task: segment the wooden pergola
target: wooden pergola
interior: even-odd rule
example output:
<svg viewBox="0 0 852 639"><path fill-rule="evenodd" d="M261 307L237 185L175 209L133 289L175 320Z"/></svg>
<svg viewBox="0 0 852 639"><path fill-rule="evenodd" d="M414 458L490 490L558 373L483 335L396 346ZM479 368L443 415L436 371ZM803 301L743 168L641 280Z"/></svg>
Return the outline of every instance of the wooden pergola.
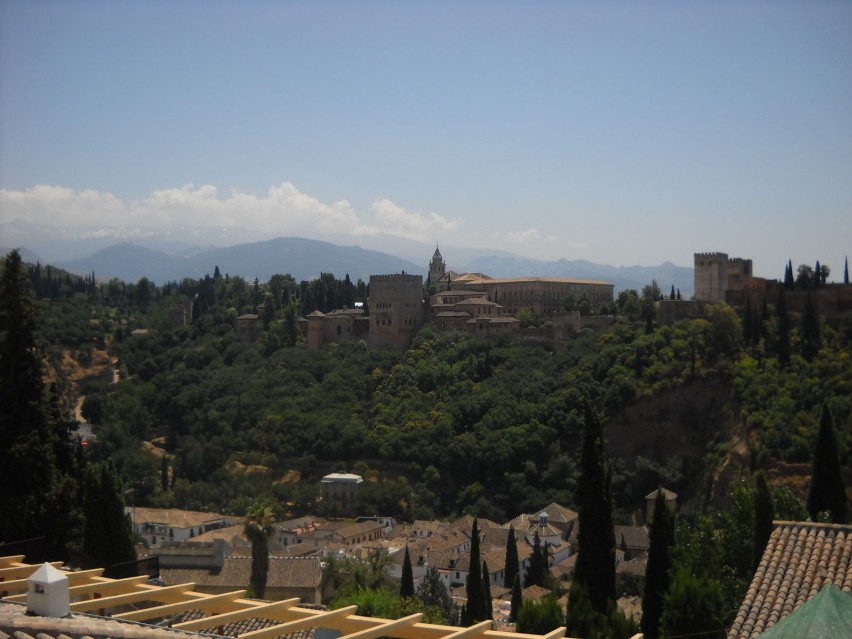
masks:
<svg viewBox="0 0 852 639"><path fill-rule="evenodd" d="M566 633L562 626L545 635L536 635L493 630L491 621L485 621L469 627L462 627L422 623L422 612L394 620L355 615L356 605L329 611L299 606L299 599L293 599L271 602L244 598L247 591L241 590L214 595L195 591L195 583L161 586L149 584L147 575L113 580L102 576L103 569L68 571L71 612L91 613L119 620L152 623L199 611L203 616L193 620L170 624L171 629L220 635L224 626L249 619L261 619L273 625L237 635L241 639L271 639L306 629L321 627L340 631L342 639L373 639L381 637L393 637L401 639L561 639ZM29 577L41 566L23 562L24 555L0 557L0 599L15 602L25 603ZM62 562L52 562L53 566L59 568Z"/></svg>

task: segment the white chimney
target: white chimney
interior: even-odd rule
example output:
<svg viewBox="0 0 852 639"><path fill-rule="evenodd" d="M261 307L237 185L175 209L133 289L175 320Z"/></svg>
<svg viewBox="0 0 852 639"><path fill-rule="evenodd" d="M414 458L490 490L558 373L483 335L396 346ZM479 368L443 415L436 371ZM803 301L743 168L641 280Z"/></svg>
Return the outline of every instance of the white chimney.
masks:
<svg viewBox="0 0 852 639"><path fill-rule="evenodd" d="M28 578L27 605L28 612L47 617L63 617L70 614L70 598L68 577L49 563L45 563Z"/></svg>

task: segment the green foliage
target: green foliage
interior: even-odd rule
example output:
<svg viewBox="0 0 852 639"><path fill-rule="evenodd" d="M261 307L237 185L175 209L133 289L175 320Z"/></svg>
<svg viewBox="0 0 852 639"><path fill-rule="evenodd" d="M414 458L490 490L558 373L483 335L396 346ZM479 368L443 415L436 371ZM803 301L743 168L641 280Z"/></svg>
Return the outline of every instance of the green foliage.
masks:
<svg viewBox="0 0 852 639"><path fill-rule="evenodd" d="M584 584L579 583L575 580L570 590L566 620L566 635L572 637L582 637L588 639L627 639L638 633L638 628L632 620L626 619L618 609L613 600L608 600L604 612L600 612L594 609L587 589Z"/></svg>
<svg viewBox="0 0 852 639"><path fill-rule="evenodd" d="M669 588L669 572L671 567L670 548L674 543L674 528L671 514L666 504L664 494L661 488L657 494L649 537L649 547L642 603L642 617L641 628L646 639L658 639L660 620L663 610L663 600Z"/></svg>
<svg viewBox="0 0 852 639"><path fill-rule="evenodd" d="M400 597L413 597L415 592L414 587L413 573L408 545L406 545L400 584Z"/></svg>
<svg viewBox="0 0 852 639"><path fill-rule="evenodd" d="M83 506L85 517L83 552L102 566L108 568L114 565L134 560L136 556L134 545L134 537L130 520L124 509L123 488L121 481L111 464L105 463L93 463L88 465L84 474Z"/></svg>
<svg viewBox="0 0 852 639"><path fill-rule="evenodd" d="M701 574L691 574L686 568L681 568L674 574L669 591L664 600L664 610L661 622L663 636L694 636L699 634L703 637L724 637L727 624L725 620L722 588L717 580Z"/></svg>
<svg viewBox="0 0 852 639"><path fill-rule="evenodd" d="M504 574L504 587L513 588L515 578L519 573L520 568L514 526L511 525L507 537Z"/></svg>
<svg viewBox="0 0 852 639"><path fill-rule="evenodd" d="M516 573L513 579L511 598L510 621L514 622L517 621L517 616L523 604L523 599L520 573Z"/></svg>
<svg viewBox="0 0 852 639"><path fill-rule="evenodd" d="M481 569L480 546L480 538L477 518L474 516L471 534L469 569L466 587L467 602L466 607L467 622L471 624L491 618L490 602L485 602L485 593Z"/></svg>
<svg viewBox="0 0 852 639"><path fill-rule="evenodd" d="M429 567L421 582L418 587L416 595L423 605L428 610L440 610L444 620L437 623L449 623L453 618L454 611L451 597L449 592L443 582L436 567Z"/></svg>
<svg viewBox="0 0 852 639"><path fill-rule="evenodd" d="M756 481L754 546L752 570L756 570L760 562L772 531L772 524L775 514L775 509L772 500L772 495L764 474L759 471Z"/></svg>
<svg viewBox="0 0 852 639"><path fill-rule="evenodd" d="M579 525L578 555L574 581L588 588L588 597L594 610L601 614L605 614L607 601L615 599L615 545L610 487L610 474L606 467L602 429L592 406L587 402L585 408L585 428L581 458L581 474L578 487Z"/></svg>
<svg viewBox="0 0 852 639"><path fill-rule="evenodd" d="M243 530L251 545L252 565L249 588L251 595L260 599L265 597L269 566L269 555L268 540L274 530L273 526L276 520L273 507L267 500L259 498L252 503L246 512L244 520Z"/></svg>
<svg viewBox="0 0 852 639"><path fill-rule="evenodd" d="M562 626L564 621L564 614L555 596L550 595L537 602L533 601L524 602L520 607L515 618L516 624L516 631L520 633L539 634L546 634L553 630Z"/></svg>
<svg viewBox="0 0 852 639"><path fill-rule="evenodd" d="M401 597L399 593L386 588L361 588L350 595L333 600L331 607L336 609L351 605L357 605L356 615L371 617L379 617L387 619L397 619L417 613L423 613L422 623L443 624L449 623L440 607L424 605L421 600L411 597Z"/></svg>
<svg viewBox="0 0 852 639"><path fill-rule="evenodd" d="M831 520L835 523L845 523L847 497L839 460L836 440L834 432L832 415L828 407L823 406L816 446L813 458L813 470L807 505L808 511L815 521L823 511L829 511Z"/></svg>

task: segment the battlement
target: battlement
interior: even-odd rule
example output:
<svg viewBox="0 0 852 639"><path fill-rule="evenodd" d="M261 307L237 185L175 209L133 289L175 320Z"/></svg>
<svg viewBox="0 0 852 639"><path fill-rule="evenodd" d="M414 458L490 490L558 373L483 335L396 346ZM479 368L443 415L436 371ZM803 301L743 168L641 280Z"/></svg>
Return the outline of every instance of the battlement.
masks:
<svg viewBox="0 0 852 639"><path fill-rule="evenodd" d="M370 282L417 282L422 284L422 275L416 275L406 274L402 274L370 275Z"/></svg>
<svg viewBox="0 0 852 639"><path fill-rule="evenodd" d="M709 252L705 253L694 253L694 260L702 259L706 259L710 260L721 259L728 260L728 256L726 253L718 252Z"/></svg>

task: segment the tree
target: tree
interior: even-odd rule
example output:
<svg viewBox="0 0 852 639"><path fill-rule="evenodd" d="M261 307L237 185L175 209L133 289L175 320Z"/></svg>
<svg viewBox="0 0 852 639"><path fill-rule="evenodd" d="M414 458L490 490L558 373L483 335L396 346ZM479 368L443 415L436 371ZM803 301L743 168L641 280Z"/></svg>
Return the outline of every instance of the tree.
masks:
<svg viewBox="0 0 852 639"><path fill-rule="evenodd" d="M522 587L521 588L520 574L516 572L513 582L511 594L511 598L510 621L514 623L517 619L517 615L523 604Z"/></svg>
<svg viewBox="0 0 852 639"><path fill-rule="evenodd" d="M661 621L662 636L697 636L711 638L716 637L720 638L725 636L724 605L721 586L717 580L703 575L693 575L686 568L681 568L674 575L669 591L664 600L664 610Z"/></svg>
<svg viewBox="0 0 852 639"><path fill-rule="evenodd" d="M484 602L486 607L485 612L487 619L493 619L493 611L491 590L490 575L486 560L483 559L482 564L482 573L483 595Z"/></svg>
<svg viewBox="0 0 852 639"><path fill-rule="evenodd" d="M674 530L670 512L665 502L664 490L660 489L657 493L649 539L649 547L644 591L642 601L642 615L641 628L646 639L655 639L659 638L660 622L663 611L663 601L669 587L669 573L671 566L670 547L674 542Z"/></svg>
<svg viewBox="0 0 852 639"><path fill-rule="evenodd" d="M507 536L506 555L504 577L504 587L511 588L513 587L515 576L519 574L519 560L517 548L517 544L513 525L511 525Z"/></svg>
<svg viewBox="0 0 852 639"><path fill-rule="evenodd" d="M64 479L57 465L57 452L66 455L70 444L70 435L58 408L53 412L43 383L41 354L36 347L35 334L37 323L35 299L18 251L11 251L0 265L0 396L0 467L14 470L4 474L0 496L0 540L8 541L47 536L50 551L62 556L67 552L67 535L71 530L71 522L64 520L65 526L58 525L57 513L77 501L73 469L67 468Z"/></svg>
<svg viewBox="0 0 852 639"><path fill-rule="evenodd" d="M817 354L821 345L820 325L819 318L814 305L811 293L808 291L804 311L801 321L801 342L802 356L808 361L812 361Z"/></svg>
<svg viewBox="0 0 852 639"><path fill-rule="evenodd" d="M776 307L776 312L778 319L778 337L777 356L779 364L782 369L787 367L790 362L790 336L789 319L786 308L786 296L783 288L779 288L778 300Z"/></svg>
<svg viewBox="0 0 852 639"><path fill-rule="evenodd" d="M554 595L549 595L539 602L533 601L524 602L517 613L516 622L516 633L545 634L563 625L563 613Z"/></svg>
<svg viewBox="0 0 852 639"><path fill-rule="evenodd" d="M579 543L574 582L584 585L588 590L588 597L594 610L601 614L606 614L608 600L615 600L615 545L610 486L610 474L605 465L602 430L597 415L587 399L585 405L585 429L581 457L581 467L578 485L579 523Z"/></svg>
<svg viewBox="0 0 852 639"><path fill-rule="evenodd" d="M793 288L795 283L794 278L792 265L792 261L789 259L787 265L785 269L784 284L784 288L788 290Z"/></svg>
<svg viewBox="0 0 852 639"><path fill-rule="evenodd" d="M437 568L433 567L429 567L417 590L417 596L426 607L436 607L443 611L446 619L449 620L452 612L452 600L448 591L441 578Z"/></svg>
<svg viewBox="0 0 852 639"><path fill-rule="evenodd" d="M755 521L753 570L757 569L772 532L772 523L774 515L774 507L771 493L765 476L763 472L757 473L755 500Z"/></svg>
<svg viewBox="0 0 852 639"><path fill-rule="evenodd" d="M818 435L813 460L813 467L810 488L807 501L807 507L812 519L816 521L822 512L829 511L831 519L834 523L845 523L846 513L846 497L839 459L837 444L834 432L832 415L828 407L823 405Z"/></svg>
<svg viewBox="0 0 852 639"><path fill-rule="evenodd" d="M524 583L527 585L537 585L541 586L544 584L547 570L546 550L543 550L540 538L537 530L534 535L533 549L529 565Z"/></svg>
<svg viewBox="0 0 852 639"><path fill-rule="evenodd" d="M103 566L108 568L117 564L136 560L133 529L129 518L125 512L122 483L111 463L97 462L87 466L84 475L83 509L85 518L83 552Z"/></svg>
<svg viewBox="0 0 852 639"><path fill-rule="evenodd" d="M645 322L645 330L646 334L652 333L654 329L654 322L657 316L657 302L660 298L661 294L657 281L652 279L652 283L643 287L641 299L639 303L641 317Z"/></svg>
<svg viewBox="0 0 852 639"><path fill-rule="evenodd" d="M844 284L848 285L850 283L849 278L848 257L845 258L844 275Z"/></svg>
<svg viewBox="0 0 852 639"><path fill-rule="evenodd" d="M246 512L244 520L244 532L251 544L252 566L249 588L249 595L261 599L265 598L265 591L267 583L269 564L269 555L268 540L273 531L273 526L275 518L271 505L263 499L256 499Z"/></svg>
<svg viewBox="0 0 852 639"><path fill-rule="evenodd" d="M415 592L414 587L413 573L408 545L406 545L401 577L400 590L400 597L413 597Z"/></svg>
<svg viewBox="0 0 852 639"><path fill-rule="evenodd" d="M478 522L474 516L471 534L471 543L469 569L466 587L467 603L466 607L467 621L473 623L485 620L489 618L485 605L482 579Z"/></svg>
<svg viewBox="0 0 852 639"><path fill-rule="evenodd" d="M804 290L813 288L815 283L815 275L813 269L809 265L801 264L798 268L795 282L798 287Z"/></svg>

